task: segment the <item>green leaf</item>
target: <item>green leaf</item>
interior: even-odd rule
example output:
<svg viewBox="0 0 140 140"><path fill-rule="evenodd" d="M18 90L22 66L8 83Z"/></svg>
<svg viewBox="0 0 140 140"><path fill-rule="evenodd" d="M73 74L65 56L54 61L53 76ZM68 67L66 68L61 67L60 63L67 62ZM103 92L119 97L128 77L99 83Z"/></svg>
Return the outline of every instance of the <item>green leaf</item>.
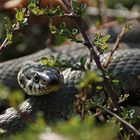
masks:
<svg viewBox="0 0 140 140"><path fill-rule="evenodd" d="M82 12L86 9L87 5L88 4L82 3L80 7L80 9Z"/></svg>
<svg viewBox="0 0 140 140"><path fill-rule="evenodd" d="M16 19L18 22L22 22L24 18L24 13L22 11L18 11L16 14Z"/></svg>
<svg viewBox="0 0 140 140"><path fill-rule="evenodd" d="M79 29L74 28L73 30L72 28L72 33L73 35L77 35L79 31L77 30Z"/></svg>
<svg viewBox="0 0 140 140"><path fill-rule="evenodd" d="M9 33L8 35L7 33L7 36L8 40L12 40L13 35Z"/></svg>
<svg viewBox="0 0 140 140"><path fill-rule="evenodd" d="M110 36L111 35L107 35L103 37L103 42L105 43L109 40Z"/></svg>
<svg viewBox="0 0 140 140"><path fill-rule="evenodd" d="M44 10L38 9L39 8L35 8L31 10L32 13L36 15L43 15L44 14Z"/></svg>
<svg viewBox="0 0 140 140"><path fill-rule="evenodd" d="M46 14L46 7L44 10L43 8L39 9L39 7L35 4L37 3L30 3L28 7L31 12L35 15L42 15Z"/></svg>
<svg viewBox="0 0 140 140"><path fill-rule="evenodd" d="M92 83L94 82L97 83L102 81L103 80L102 77L100 77L97 73L88 71L85 76L81 81L82 82L78 83L77 87L80 89L84 88L84 87L88 86Z"/></svg>
<svg viewBox="0 0 140 140"><path fill-rule="evenodd" d="M102 45L102 50L103 50L107 49L107 45L105 44Z"/></svg>
<svg viewBox="0 0 140 140"><path fill-rule="evenodd" d="M72 0L71 3L71 4L73 11L77 17L82 18L84 18L84 11L86 7L86 4L81 4L81 6L79 6L76 0Z"/></svg>
<svg viewBox="0 0 140 140"><path fill-rule="evenodd" d="M42 64L48 65L49 61L50 60L46 57L42 57L39 59Z"/></svg>
<svg viewBox="0 0 140 140"><path fill-rule="evenodd" d="M125 24L125 33L129 32L131 28L131 24L127 24L126 26Z"/></svg>
<svg viewBox="0 0 140 140"><path fill-rule="evenodd" d="M96 86L96 90L100 91L104 88L102 86Z"/></svg>
<svg viewBox="0 0 140 140"><path fill-rule="evenodd" d="M120 84L119 83L119 80L112 80L112 83L116 85Z"/></svg>
<svg viewBox="0 0 140 140"><path fill-rule="evenodd" d="M11 21L9 17L4 17L5 23L5 28L7 33L9 33L11 29L12 25L11 27Z"/></svg>
<svg viewBox="0 0 140 140"><path fill-rule="evenodd" d="M38 7L36 5L35 3L31 3L28 5L28 9L31 10Z"/></svg>
<svg viewBox="0 0 140 140"><path fill-rule="evenodd" d="M64 23L63 21L60 25L60 29L65 29L66 27L65 21Z"/></svg>
<svg viewBox="0 0 140 140"><path fill-rule="evenodd" d="M81 57L80 60L80 62L81 66L85 66L86 60L86 58L85 57Z"/></svg>
<svg viewBox="0 0 140 140"><path fill-rule="evenodd" d="M54 26L50 25L49 27L52 34L56 34L57 33L57 29L56 26Z"/></svg>
<svg viewBox="0 0 140 140"><path fill-rule="evenodd" d="M71 2L72 8L74 11L74 12L77 11L78 5L76 0L72 0Z"/></svg>
<svg viewBox="0 0 140 140"><path fill-rule="evenodd" d="M95 38L92 43L93 43L93 46L94 44L97 48L99 52L100 50L101 54L106 48L107 50L107 44L106 43L110 37L110 35L103 36L101 33L97 33L95 37Z"/></svg>
<svg viewBox="0 0 140 140"><path fill-rule="evenodd" d="M13 35L9 33L7 34L8 44L8 45L12 44L12 39Z"/></svg>

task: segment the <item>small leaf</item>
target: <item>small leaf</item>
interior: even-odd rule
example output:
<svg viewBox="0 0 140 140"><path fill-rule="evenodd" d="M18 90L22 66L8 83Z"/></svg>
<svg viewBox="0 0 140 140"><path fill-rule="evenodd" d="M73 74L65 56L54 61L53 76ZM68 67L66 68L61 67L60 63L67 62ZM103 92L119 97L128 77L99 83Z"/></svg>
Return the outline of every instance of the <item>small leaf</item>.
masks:
<svg viewBox="0 0 140 140"><path fill-rule="evenodd" d="M24 13L22 11L18 11L16 14L16 19L18 22L22 22L24 18Z"/></svg>
<svg viewBox="0 0 140 140"><path fill-rule="evenodd" d="M84 11L86 9L87 5L88 4L85 3L81 4L80 9L82 11Z"/></svg>
<svg viewBox="0 0 140 140"><path fill-rule="evenodd" d="M11 22L10 18L6 17L4 17L5 23L5 28L7 33L9 33L11 29Z"/></svg>
<svg viewBox="0 0 140 140"><path fill-rule="evenodd" d="M60 25L60 29L65 29L66 27L65 21L64 23L63 21Z"/></svg>
<svg viewBox="0 0 140 140"><path fill-rule="evenodd" d="M96 90L100 91L104 88L102 86L96 86Z"/></svg>
<svg viewBox="0 0 140 140"><path fill-rule="evenodd" d="M77 35L78 33L78 29L74 28L73 30L72 28L72 33L73 35Z"/></svg>
<svg viewBox="0 0 140 140"><path fill-rule="evenodd" d="M119 83L119 80L112 80L112 83L116 85L120 84Z"/></svg>
<svg viewBox="0 0 140 140"><path fill-rule="evenodd" d="M56 34L57 33L57 29L56 26L54 26L50 25L49 27L52 34Z"/></svg>
<svg viewBox="0 0 140 140"><path fill-rule="evenodd" d="M12 40L12 36L13 38L12 34L8 33L10 34L7 34L7 36L8 40Z"/></svg>
<svg viewBox="0 0 140 140"><path fill-rule="evenodd" d="M31 3L28 5L28 9L31 10L38 7L36 5L35 3Z"/></svg>
<svg viewBox="0 0 140 140"><path fill-rule="evenodd" d="M103 37L103 40L105 43L109 40L110 36L111 35L107 35Z"/></svg>
<svg viewBox="0 0 140 140"><path fill-rule="evenodd" d="M81 57L80 60L81 67L82 66L84 66L86 62L86 58L85 57Z"/></svg>
<svg viewBox="0 0 140 140"><path fill-rule="evenodd" d="M7 33L8 44L7 42L8 45L12 44L12 39L13 35L9 33L8 35Z"/></svg>
<svg viewBox="0 0 140 140"><path fill-rule="evenodd" d="M104 50L108 48L106 44L102 44L102 49Z"/></svg>
<svg viewBox="0 0 140 140"><path fill-rule="evenodd" d="M77 1L76 0L72 0L71 2L72 8L75 12L76 11L78 7Z"/></svg>
<svg viewBox="0 0 140 140"><path fill-rule="evenodd" d="M131 28L131 24L127 24L126 26L125 24L125 33L129 32Z"/></svg>
<svg viewBox="0 0 140 140"><path fill-rule="evenodd" d="M41 63L47 65L48 65L49 61L50 60L46 57L41 57L40 60Z"/></svg>

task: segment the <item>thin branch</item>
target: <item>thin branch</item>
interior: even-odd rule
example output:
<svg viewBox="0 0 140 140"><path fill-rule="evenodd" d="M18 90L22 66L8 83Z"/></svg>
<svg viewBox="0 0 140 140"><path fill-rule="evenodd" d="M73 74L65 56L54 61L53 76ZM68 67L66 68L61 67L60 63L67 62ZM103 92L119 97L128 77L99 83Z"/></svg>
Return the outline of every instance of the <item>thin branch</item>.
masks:
<svg viewBox="0 0 140 140"><path fill-rule="evenodd" d="M18 30L19 30L20 25L18 24L20 23L15 23L17 24L13 24L12 27L10 34L12 34L12 35ZM8 37L6 37L2 44L0 46L0 51L4 48L8 46L8 41L9 43Z"/></svg>
<svg viewBox="0 0 140 140"><path fill-rule="evenodd" d="M140 132L133 126L127 122L119 116L108 109L101 105L97 104L94 102L93 103L94 105L104 110L108 113L113 116L117 119L122 123L128 127L134 132L138 135L140 136Z"/></svg>
<svg viewBox="0 0 140 140"><path fill-rule="evenodd" d="M107 9L105 4L105 0L97 0L97 3L99 11L99 16L102 24L106 23L108 21L107 16Z"/></svg>
<svg viewBox="0 0 140 140"><path fill-rule="evenodd" d="M72 10L70 2L72 0L62 0L63 5L64 4L70 14L72 11Z"/></svg>
<svg viewBox="0 0 140 140"><path fill-rule="evenodd" d="M13 23L11 30L8 32L13 35L14 34L19 30L20 30L21 27L19 22L18 22L14 24ZM8 37L6 37L3 42L0 46L0 51L5 48L7 47L9 42ZM30 15L28 8L25 9L24 18L27 18L27 20Z"/></svg>
<svg viewBox="0 0 140 140"><path fill-rule="evenodd" d="M112 57L114 53L119 47L119 45L120 41L126 32L125 33L126 27L126 25L124 25L119 35L118 36L114 46L113 49L111 49L107 59L106 58L106 62L103 64L104 68L107 68L109 64L111 61Z"/></svg>
<svg viewBox="0 0 140 140"><path fill-rule="evenodd" d="M120 111L121 110L119 104L118 106L117 95L115 93L111 84L109 81L109 80L106 75L106 73L100 61L99 57L94 49L92 44L90 40L83 27L83 22L81 18L78 17L74 18L74 21L76 25L81 33L84 39L85 43L84 43L89 50L90 52L90 60L92 61L93 58L98 68L102 73L104 79L103 83L104 87L107 92L109 97L111 98L112 102L113 105L115 110L119 113ZM66 5L65 5L66 7L69 11L69 7ZM74 13L71 8L70 11L72 13ZM63 2L67 0L63 0L61 1L65 4L65 3Z"/></svg>

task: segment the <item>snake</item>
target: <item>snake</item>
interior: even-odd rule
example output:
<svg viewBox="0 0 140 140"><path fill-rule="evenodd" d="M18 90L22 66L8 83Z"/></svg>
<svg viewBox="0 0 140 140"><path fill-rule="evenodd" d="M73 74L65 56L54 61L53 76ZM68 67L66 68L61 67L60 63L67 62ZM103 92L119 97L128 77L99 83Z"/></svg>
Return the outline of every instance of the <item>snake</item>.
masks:
<svg viewBox="0 0 140 140"><path fill-rule="evenodd" d="M54 67L50 67L46 68L46 67L47 66L32 62L31 63L27 63L19 72L18 75L18 82L21 87L24 91L30 95L35 95L37 96L47 94L56 91L60 88L63 83L63 75Z"/></svg>
<svg viewBox="0 0 140 140"><path fill-rule="evenodd" d="M48 58L60 56L64 59L66 59L74 65L78 63L83 56L87 58L89 57L88 49L80 44L75 43L71 43L54 48L47 48L36 53L30 55L4 62L0 63L0 82L8 86L13 89L21 87L23 91L30 95L29 97L18 106L18 109L13 108L13 107L6 109L4 113L0 115L0 128L4 130L8 133L14 133L25 128L27 125L28 119L35 120L36 118L36 112L40 111L43 112L44 117L47 122L51 121L52 122L62 119L67 120L73 113L73 102L75 99L75 95L79 93L79 91L75 85L78 83L85 74L85 72L81 70L77 70L70 68L66 68L60 71L58 68L52 67L47 67L43 64L36 61L41 57L46 57ZM129 92L138 99L140 98L139 92L140 90L140 48L128 48L126 49L121 49L116 51L113 56L111 62L108 66L107 70L117 79L119 80L121 89L126 92ZM102 55L101 54L100 59L103 64L106 59L109 53L106 53ZM90 71L96 70L96 66L93 60L91 63ZM86 69L86 63L85 66Z"/></svg>

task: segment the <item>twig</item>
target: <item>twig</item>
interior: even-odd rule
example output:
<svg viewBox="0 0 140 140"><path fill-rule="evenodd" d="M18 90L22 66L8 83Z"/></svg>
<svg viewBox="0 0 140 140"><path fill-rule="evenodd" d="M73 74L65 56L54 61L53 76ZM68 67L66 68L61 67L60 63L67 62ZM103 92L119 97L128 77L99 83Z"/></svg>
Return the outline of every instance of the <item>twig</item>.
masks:
<svg viewBox="0 0 140 140"><path fill-rule="evenodd" d="M124 10L118 9L120 10L115 9L111 9L107 8L106 11L106 16L110 19L116 19L117 17L121 17L128 20L136 19L140 19L140 13L135 11ZM91 6L87 7L86 12L88 15L92 17L99 16L99 9L96 7L89 7Z"/></svg>
<svg viewBox="0 0 140 140"><path fill-rule="evenodd" d="M107 17L107 13L106 15L107 11L105 3L105 0L97 0L97 3L99 11L99 17L101 21L102 24L106 23L108 21Z"/></svg>
<svg viewBox="0 0 140 140"><path fill-rule="evenodd" d="M62 0L62 1L68 10L68 12L72 13L70 12L72 12L70 1L72 0Z"/></svg>
<svg viewBox="0 0 140 140"><path fill-rule="evenodd" d="M110 82L109 81L109 80L106 75L106 73L100 61L99 57L94 49L92 44L88 36L84 30L83 26L83 22L81 18L75 17L75 14L74 15L74 21L77 26L83 37L85 42L84 43L85 46L89 49L90 53L90 60L94 59L95 62L98 68L101 72L102 74L104 79L103 83L104 87L107 92L109 97L111 98L112 102L113 105L115 110L116 110L116 112L120 113L120 109L121 110L119 105L118 104L117 97ZM69 8L63 1L67 1L66 0L62 0L62 1L66 8L69 10ZM71 13L74 13L72 10L72 7L70 10Z"/></svg>
<svg viewBox="0 0 140 140"><path fill-rule="evenodd" d="M10 34L14 34L15 32L15 31L19 30L19 23L15 23L17 24L13 24L12 27ZM9 42L8 37L6 37L2 44L0 46L0 51L4 48L8 46L8 40Z"/></svg>
<svg viewBox="0 0 140 140"><path fill-rule="evenodd" d="M21 27L18 21L17 23L13 24L11 29L10 34L14 35L12 34L14 34L19 30L20 30ZM9 43L8 37L6 37L2 44L0 46L0 51L8 46L8 41ZM28 9L27 8L25 9L24 18L27 18L28 20L29 14L30 16Z"/></svg>
<svg viewBox="0 0 140 140"><path fill-rule="evenodd" d="M110 54L108 56L108 58L107 58L105 63L103 64L104 68L107 68L109 64L111 61L111 59L114 53L119 47L119 45L120 41L126 32L125 33L126 27L126 25L124 25L119 35L118 36L114 46L113 49L110 50Z"/></svg>
<svg viewBox="0 0 140 140"><path fill-rule="evenodd" d="M108 109L101 105L97 104L94 102L93 103L94 105L99 107L100 108L104 110L108 113L115 117L117 119L122 123L128 127L138 135L140 136L140 132L134 127L123 119L119 116Z"/></svg>

